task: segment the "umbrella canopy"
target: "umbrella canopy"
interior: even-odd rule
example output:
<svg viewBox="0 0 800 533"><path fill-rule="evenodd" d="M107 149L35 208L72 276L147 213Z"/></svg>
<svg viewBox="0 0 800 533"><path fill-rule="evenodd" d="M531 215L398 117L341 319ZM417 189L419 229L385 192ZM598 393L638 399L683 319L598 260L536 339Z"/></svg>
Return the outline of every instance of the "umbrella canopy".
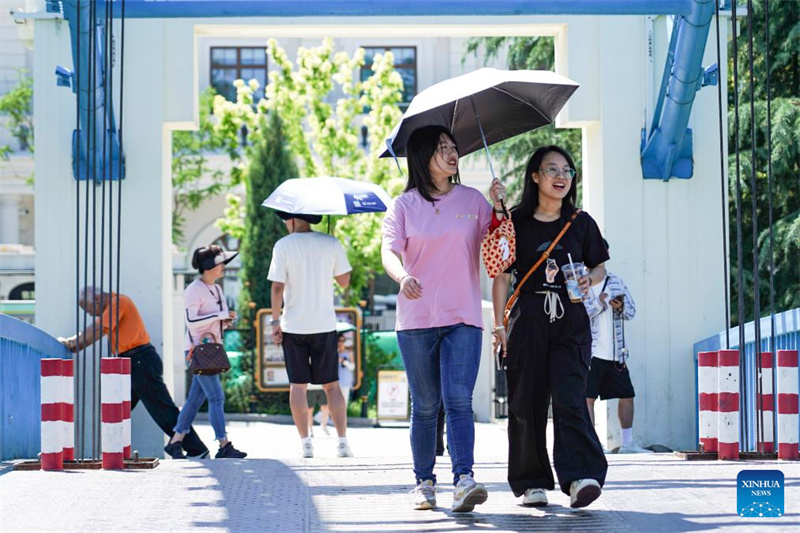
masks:
<svg viewBox="0 0 800 533"><path fill-rule="evenodd" d="M577 83L565 77L549 71L517 70L513 71L483 68L467 74L446 80L427 88L414 97L403 117L386 142L387 148L379 157L406 157L406 145L411 134L418 128L431 125L440 125L451 131L459 148L459 155L465 155L485 147L481 135L481 124L485 134L487 146L531 130L553 123L557 114L578 87Z"/></svg>
<svg viewBox="0 0 800 533"><path fill-rule="evenodd" d="M392 199L381 187L376 184L335 177L316 177L312 178L289 179L283 183L261 204L266 207L292 214L339 215L385 211Z"/></svg>

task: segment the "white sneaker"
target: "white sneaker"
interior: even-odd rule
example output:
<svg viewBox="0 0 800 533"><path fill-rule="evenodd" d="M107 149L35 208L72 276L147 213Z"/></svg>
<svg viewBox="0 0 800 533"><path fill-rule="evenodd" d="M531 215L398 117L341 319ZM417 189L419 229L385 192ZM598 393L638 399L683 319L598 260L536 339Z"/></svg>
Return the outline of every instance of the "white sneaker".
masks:
<svg viewBox="0 0 800 533"><path fill-rule="evenodd" d="M638 453L646 454L650 454L654 453L653 451L642 447L635 443L630 444L632 445L624 446L620 446L617 453L621 454Z"/></svg>
<svg viewBox="0 0 800 533"><path fill-rule="evenodd" d="M588 506L600 496L602 491L599 483L593 479L582 479L571 482L570 486L570 507L575 508L580 508Z"/></svg>
<svg viewBox="0 0 800 533"><path fill-rule="evenodd" d="M436 498L436 491L432 480L424 480L417 485L411 492L415 496L414 505L415 510L429 510L437 507Z"/></svg>
<svg viewBox="0 0 800 533"><path fill-rule="evenodd" d="M522 502L524 506L533 507L543 507L548 505L547 495L543 489L532 488L526 490L523 496L523 500Z"/></svg>
<svg viewBox="0 0 800 533"><path fill-rule="evenodd" d="M347 442L340 442L337 447L337 453L338 457L353 457L353 454Z"/></svg>
<svg viewBox="0 0 800 533"><path fill-rule="evenodd" d="M302 450L301 454L303 458L313 458L314 454L313 453L313 443L309 440L304 440L302 444Z"/></svg>
<svg viewBox="0 0 800 533"><path fill-rule="evenodd" d="M453 498L452 512L469 512L473 510L475 506L484 503L488 497L487 489L481 484L475 482L471 475L467 474L461 474L459 480L456 485Z"/></svg>

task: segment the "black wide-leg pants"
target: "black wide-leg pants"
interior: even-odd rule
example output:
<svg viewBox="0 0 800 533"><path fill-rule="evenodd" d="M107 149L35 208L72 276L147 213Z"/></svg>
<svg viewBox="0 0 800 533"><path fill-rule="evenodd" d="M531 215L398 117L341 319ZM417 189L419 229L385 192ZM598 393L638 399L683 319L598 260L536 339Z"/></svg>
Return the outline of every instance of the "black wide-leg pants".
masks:
<svg viewBox="0 0 800 533"><path fill-rule="evenodd" d="M545 295L522 293L513 310L509 324L506 366L509 397L509 450L508 481L515 496L520 497L528 488L554 489L554 480L546 447L546 432L549 401L552 397L554 429L554 465L562 492L569 494L570 483L579 479L591 478L603 485L607 470L607 464L602 447L590 419L586 401L586 385L591 354L591 334L589 320L582 303L571 303L565 296L561 297L565 316L552 322L544 310Z"/></svg>

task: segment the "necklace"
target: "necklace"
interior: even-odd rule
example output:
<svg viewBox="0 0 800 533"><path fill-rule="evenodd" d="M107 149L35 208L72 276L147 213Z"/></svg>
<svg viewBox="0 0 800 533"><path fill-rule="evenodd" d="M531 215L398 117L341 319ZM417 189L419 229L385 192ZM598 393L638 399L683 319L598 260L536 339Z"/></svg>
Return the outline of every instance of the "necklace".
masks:
<svg viewBox="0 0 800 533"><path fill-rule="evenodd" d="M440 215L440 211L438 207L436 205L437 201L441 201L446 197L455 189L456 185L456 184L452 183L449 185L451 185L448 191L436 196L437 196L438 200L432 202L432 206L433 206L435 211L434 212L435 215Z"/></svg>

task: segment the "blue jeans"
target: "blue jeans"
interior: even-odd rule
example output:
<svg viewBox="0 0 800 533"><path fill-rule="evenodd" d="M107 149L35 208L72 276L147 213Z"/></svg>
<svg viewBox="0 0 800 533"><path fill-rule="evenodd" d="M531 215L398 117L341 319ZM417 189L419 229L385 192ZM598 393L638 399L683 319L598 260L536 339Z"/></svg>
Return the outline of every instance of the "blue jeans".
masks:
<svg viewBox="0 0 800 533"><path fill-rule="evenodd" d="M186 401L180 412L174 431L183 434L188 433L196 415L206 398L208 399L208 411L210 424L214 430L216 439L218 440L226 438L224 409L224 394L221 384L220 375L206 375L194 374Z"/></svg>
<svg viewBox="0 0 800 533"><path fill-rule="evenodd" d="M448 447L450 451L455 484L461 474L472 474L474 443L474 424L472 406L472 397L480 362L482 329L464 324L458 324L450 326L397 331L398 342L408 379L412 402L410 438L417 484L429 479L436 483L436 477L433 472L436 458L437 416L442 402L446 413Z"/></svg>

